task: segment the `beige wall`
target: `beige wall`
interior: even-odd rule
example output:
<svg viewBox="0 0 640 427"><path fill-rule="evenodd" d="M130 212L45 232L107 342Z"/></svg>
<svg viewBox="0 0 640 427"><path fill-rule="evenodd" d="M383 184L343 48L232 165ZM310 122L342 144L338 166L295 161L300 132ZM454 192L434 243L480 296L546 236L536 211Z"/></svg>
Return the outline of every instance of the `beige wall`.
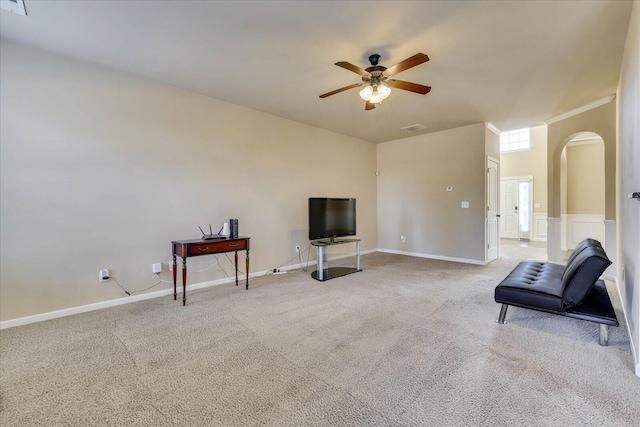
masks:
<svg viewBox="0 0 640 427"><path fill-rule="evenodd" d="M311 196L356 197L358 211L357 222L362 251L376 248L376 148L374 144L220 101L183 90L107 70L3 41L1 48L1 238L0 313L3 320L119 298L126 297L114 282L98 283L98 269L107 268L129 290L145 289L157 281L151 273L152 262L169 262L171 240L201 237L196 225L212 224L216 230L230 218L239 218L240 235L251 236L251 272L267 270L295 258L294 245L307 246L307 199ZM189 259L189 283L198 283L227 277L217 265L199 274L195 271L215 265L215 258L210 256ZM234 270L223 254L219 260L229 274ZM330 253L352 250L344 245ZM169 288L164 282L151 291Z"/></svg>
<svg viewBox="0 0 640 427"><path fill-rule="evenodd" d="M601 106L548 125L547 169L548 173L548 217L559 218L561 213L561 158L562 150L573 137L582 132L592 132L597 134L604 140L605 172L605 218L609 220L615 220L615 181L616 159L615 155L616 147L616 102L609 102Z"/></svg>
<svg viewBox="0 0 640 427"><path fill-rule="evenodd" d="M635 355L636 375L640 376L640 200L629 199L628 195L633 192L640 192L640 43L640 2L635 1L633 6L622 65L617 95L618 162L617 225L617 252L621 254L618 269L618 285Z"/></svg>
<svg viewBox="0 0 640 427"><path fill-rule="evenodd" d="M542 126L531 127L531 149L522 151L510 152L501 153L501 178L515 177L520 176L533 176L533 199L534 213L547 213L547 125L540 125ZM535 206L536 202L541 205L537 209Z"/></svg>
<svg viewBox="0 0 640 427"><path fill-rule="evenodd" d="M377 144L378 171L378 243L380 249L479 261L485 261L485 236L484 232L485 202L486 148L485 123L473 125ZM461 209L461 201L469 201L469 209ZM446 186L454 186L454 192L446 192ZM406 243L401 242L400 235L406 235ZM495 147L491 152L495 154Z"/></svg>
<svg viewBox="0 0 640 427"><path fill-rule="evenodd" d="M604 147L603 143L590 143L592 144L571 145L566 147L567 171L567 214L604 214L605 198Z"/></svg>

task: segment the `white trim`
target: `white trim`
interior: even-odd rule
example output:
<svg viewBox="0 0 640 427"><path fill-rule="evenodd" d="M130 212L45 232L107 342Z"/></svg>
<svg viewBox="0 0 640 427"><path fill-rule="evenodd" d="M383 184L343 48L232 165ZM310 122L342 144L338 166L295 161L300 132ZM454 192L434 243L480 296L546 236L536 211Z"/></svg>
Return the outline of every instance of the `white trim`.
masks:
<svg viewBox="0 0 640 427"><path fill-rule="evenodd" d="M603 221L604 225L605 236L604 249L609 259L612 263L605 271L603 278L615 281L617 272L617 245L616 224L616 220L605 220Z"/></svg>
<svg viewBox="0 0 640 427"><path fill-rule="evenodd" d="M567 230L567 214L561 214L560 236L560 240L561 250L563 251L567 251L568 249L567 238L568 233Z"/></svg>
<svg viewBox="0 0 640 427"><path fill-rule="evenodd" d="M110 300L84 305L18 318L2 321L0 321L0 330L44 321L102 309L169 295L173 295L173 288L137 295L128 296L116 299ZM223 284L235 282L235 277L231 277L187 285L187 291L191 291ZM299 269L304 265L302 264L294 264L280 268L285 271ZM329 260L334 260L348 257L355 256L355 253L341 254L329 258ZM250 273L249 278L261 277L266 274L269 270L265 270L257 272ZM361 255L370 253L377 252L377 248L372 250L361 251ZM304 264L305 266L318 264L316 260ZM238 278L245 278L245 274L239 273ZM181 285L179 285L178 293L181 293Z"/></svg>
<svg viewBox="0 0 640 427"><path fill-rule="evenodd" d="M514 179L521 180L533 180L533 176L531 175L527 175L525 176L510 176L500 177L500 180Z"/></svg>
<svg viewBox="0 0 640 427"><path fill-rule="evenodd" d="M401 251L386 249L378 249L379 252L409 256L432 259L447 261L469 264L480 265L486 265L489 264L485 261L471 259L451 257L429 254Z"/></svg>
<svg viewBox="0 0 640 427"><path fill-rule="evenodd" d="M27 16L26 8L25 7L24 0L2 0L0 3L0 9L6 10L14 14L25 16Z"/></svg>
<svg viewBox="0 0 640 427"><path fill-rule="evenodd" d="M573 139L568 143L567 143L565 147L572 147L585 145L589 145L599 143L604 143L602 138L598 136L598 137L579 138Z"/></svg>
<svg viewBox="0 0 640 427"><path fill-rule="evenodd" d="M587 237L595 239L603 243L604 246L607 246L605 236L604 214L567 214L567 247L573 249L579 243Z"/></svg>
<svg viewBox="0 0 640 427"><path fill-rule="evenodd" d="M533 211L534 201L534 184L532 175L525 175L527 176L522 176L500 177L500 197L502 194L502 180L518 180L518 214L517 212L518 220L518 235L517 239L525 238L529 240L533 240L534 232L534 215ZM529 195L529 200L531 207L531 212L529 216L529 229L528 236L523 236L520 227L520 189L519 185L523 182L530 182ZM544 240L546 242L546 235Z"/></svg>
<svg viewBox="0 0 640 427"><path fill-rule="evenodd" d="M533 148L529 147L527 148L522 148L506 150L500 150L500 153L503 154L515 153L516 152L529 151Z"/></svg>
<svg viewBox="0 0 640 427"><path fill-rule="evenodd" d="M543 213L533 213L533 234L531 240L534 241L547 242L547 212Z"/></svg>
<svg viewBox="0 0 640 427"><path fill-rule="evenodd" d="M102 309L140 301L169 295L173 294L173 288L137 295L128 296L117 299L110 300L53 311L24 317L4 321L0 322L0 330L58 318ZM189 291L222 284L227 283L235 282L235 277L233 278L227 278L187 285ZM259 275L259 273L254 273L249 276L250 278Z"/></svg>
<svg viewBox="0 0 640 427"><path fill-rule="evenodd" d="M544 123L548 125L582 113L608 103L615 99L616 95L614 94L601 99L595 101L591 103L575 109L569 111L563 114L556 116L545 121Z"/></svg>
<svg viewBox="0 0 640 427"><path fill-rule="evenodd" d="M632 355L633 359L635 363L635 374L640 377L640 363L639 356L636 352L636 347L633 338L632 332L630 328L629 315L625 309L625 305L622 299L622 295L620 287L620 282L615 278L611 280L615 283L618 293L619 300L618 301L620 304L625 322L627 334L629 338Z"/></svg>
<svg viewBox="0 0 640 427"><path fill-rule="evenodd" d="M498 135L500 135L501 132L496 126L489 122L486 122L486 128Z"/></svg>
<svg viewBox="0 0 640 427"><path fill-rule="evenodd" d="M547 255L548 261L553 262L560 263L560 238L561 218L553 217L547 217Z"/></svg>
<svg viewBox="0 0 640 427"><path fill-rule="evenodd" d="M500 167L500 163L499 159L496 159L491 156L487 155L487 160L486 164L487 170L485 185L486 183L485 198L485 204L488 208L485 212L484 233L485 239L485 263L488 263L500 258L500 215L499 217L500 209L500 179L499 175ZM496 163L496 181L497 189L493 189L495 192L496 206L495 217L491 221L495 220L496 246L496 257L489 260L489 246L490 242L489 229L489 222L490 220L488 216L489 202L489 196L491 192L489 185L489 180L490 162Z"/></svg>

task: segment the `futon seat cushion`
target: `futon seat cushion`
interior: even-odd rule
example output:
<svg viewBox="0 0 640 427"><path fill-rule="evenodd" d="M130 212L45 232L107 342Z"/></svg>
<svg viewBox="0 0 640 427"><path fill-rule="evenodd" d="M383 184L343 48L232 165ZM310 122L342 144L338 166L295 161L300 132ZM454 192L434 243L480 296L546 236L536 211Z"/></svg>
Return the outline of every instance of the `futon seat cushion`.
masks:
<svg viewBox="0 0 640 427"><path fill-rule="evenodd" d="M495 288L495 302L541 310L556 312L564 311L562 302L563 290L560 285L564 269L562 265L532 261L523 261Z"/></svg>

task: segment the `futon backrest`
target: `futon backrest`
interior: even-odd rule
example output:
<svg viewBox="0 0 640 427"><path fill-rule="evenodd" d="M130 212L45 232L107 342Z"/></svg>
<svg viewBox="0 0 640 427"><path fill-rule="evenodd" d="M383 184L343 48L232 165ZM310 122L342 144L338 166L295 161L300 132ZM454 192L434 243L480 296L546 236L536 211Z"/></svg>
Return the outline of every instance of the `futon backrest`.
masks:
<svg viewBox="0 0 640 427"><path fill-rule="evenodd" d="M597 244L587 244L579 250L574 251L563 273L562 280L562 304L565 309L569 309L581 303L597 280L611 263L598 241Z"/></svg>
<svg viewBox="0 0 640 427"><path fill-rule="evenodd" d="M576 246L573 251L567 262L567 266L572 263L576 256L584 249L590 246L594 246L602 248L601 243L597 240L590 238L586 238L577 245ZM563 277L564 279L564 272Z"/></svg>

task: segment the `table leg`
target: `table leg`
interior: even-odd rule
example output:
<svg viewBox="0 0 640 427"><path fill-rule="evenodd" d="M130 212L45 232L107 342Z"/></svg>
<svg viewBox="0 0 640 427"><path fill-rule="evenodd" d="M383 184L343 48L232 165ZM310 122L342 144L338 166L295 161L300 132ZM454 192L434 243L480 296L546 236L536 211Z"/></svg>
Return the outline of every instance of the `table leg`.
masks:
<svg viewBox="0 0 640 427"><path fill-rule="evenodd" d="M247 247L246 252L246 290L248 290L249 284L249 250Z"/></svg>
<svg viewBox="0 0 640 427"><path fill-rule="evenodd" d="M235 271L236 279L235 277L236 285L237 287L238 285L238 251L235 251L234 259L235 261Z"/></svg>
<svg viewBox="0 0 640 427"><path fill-rule="evenodd" d="M187 271L186 258L183 258L182 276L183 286L183 306L186 305L186 289Z"/></svg>
<svg viewBox="0 0 640 427"><path fill-rule="evenodd" d="M176 287L177 277L176 259L176 255L174 253L173 258L173 280L174 294L173 292L174 300L178 299L177 298L177 285Z"/></svg>

